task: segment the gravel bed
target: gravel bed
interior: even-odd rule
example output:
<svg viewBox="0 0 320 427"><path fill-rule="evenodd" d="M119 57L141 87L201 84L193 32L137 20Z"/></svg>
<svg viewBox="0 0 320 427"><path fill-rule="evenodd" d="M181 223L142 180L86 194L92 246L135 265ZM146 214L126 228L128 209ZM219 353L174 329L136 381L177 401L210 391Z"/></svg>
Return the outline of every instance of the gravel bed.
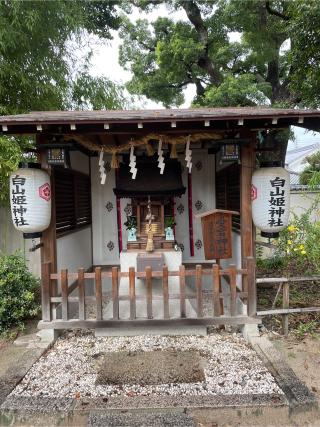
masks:
<svg viewBox="0 0 320 427"><path fill-rule="evenodd" d="M24 378L12 392L11 396L57 397L80 398L152 396L198 396L264 394L283 394L270 373L256 354L239 334L211 334L205 337L193 336L179 336L175 337L159 336L113 337L101 337L95 338L92 332L72 331L59 338L51 349L36 362ZM114 351L158 351L163 349L179 351L186 350L196 350L206 360L205 375L205 381L194 383L175 383L155 385L96 385L97 372L96 367L96 359L103 353Z"/></svg>

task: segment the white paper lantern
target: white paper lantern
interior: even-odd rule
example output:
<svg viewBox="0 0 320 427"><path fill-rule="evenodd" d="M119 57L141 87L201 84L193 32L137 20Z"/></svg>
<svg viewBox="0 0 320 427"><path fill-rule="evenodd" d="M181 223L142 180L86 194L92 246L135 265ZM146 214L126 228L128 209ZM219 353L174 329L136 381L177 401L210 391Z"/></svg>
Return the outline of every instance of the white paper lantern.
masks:
<svg viewBox="0 0 320 427"><path fill-rule="evenodd" d="M283 167L263 167L254 171L252 178L251 197L252 195L252 215L255 226L261 230L261 235L265 237L278 237L278 233L288 225L290 209L290 175Z"/></svg>
<svg viewBox="0 0 320 427"><path fill-rule="evenodd" d="M40 169L40 165L36 163L30 163L24 165L10 175L10 199L12 219L14 225L16 229L24 233L24 238L33 238L41 236L41 232L49 226L51 219L51 188L49 175L44 171Z"/></svg>

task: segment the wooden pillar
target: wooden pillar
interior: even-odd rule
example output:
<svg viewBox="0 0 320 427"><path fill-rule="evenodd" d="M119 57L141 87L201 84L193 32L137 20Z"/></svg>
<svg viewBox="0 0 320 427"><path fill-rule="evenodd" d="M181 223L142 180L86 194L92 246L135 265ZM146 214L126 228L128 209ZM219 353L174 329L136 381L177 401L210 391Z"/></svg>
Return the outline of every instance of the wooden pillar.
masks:
<svg viewBox="0 0 320 427"><path fill-rule="evenodd" d="M39 160L41 164L42 169L46 170L50 176L51 180L51 221L49 226L46 230L42 232L41 242L43 246L41 248L41 264L50 263L51 268L51 272L56 273L57 271L57 253L56 230L56 220L55 197L54 174L47 162L46 150L41 150L39 156ZM37 149L41 144L46 142L45 135L37 135L36 140ZM53 286L51 294L54 297L57 293L56 286Z"/></svg>
<svg viewBox="0 0 320 427"><path fill-rule="evenodd" d="M250 258L254 256L254 240L252 218L251 191L251 181L253 172L255 165L255 144L253 139L249 144L244 144L241 148L241 168L240 191L241 230L241 249L242 267L245 268L246 262L246 258ZM255 272L255 268L253 268L248 271L248 304L250 308L248 315L255 315L256 311L256 295Z"/></svg>
<svg viewBox="0 0 320 427"><path fill-rule="evenodd" d="M284 282L283 285L283 305L282 303L283 309L288 309L289 307L289 282ZM288 336L289 330L289 314L283 314L282 317L282 326L283 334L284 336Z"/></svg>

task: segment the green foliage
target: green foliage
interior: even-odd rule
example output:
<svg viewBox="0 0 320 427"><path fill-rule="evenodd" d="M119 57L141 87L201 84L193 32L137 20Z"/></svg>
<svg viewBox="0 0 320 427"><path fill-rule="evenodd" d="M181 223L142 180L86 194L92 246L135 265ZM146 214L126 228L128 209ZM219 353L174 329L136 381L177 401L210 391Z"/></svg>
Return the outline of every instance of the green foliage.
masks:
<svg viewBox="0 0 320 427"><path fill-rule="evenodd" d="M39 290L39 282L28 270L21 255L0 256L0 334L12 327L23 327L23 321L38 314L40 307L38 302Z"/></svg>
<svg viewBox="0 0 320 427"><path fill-rule="evenodd" d="M10 173L18 167L18 164L22 157L22 153L20 147L13 138L4 137L0 137L0 205L3 205L8 202L9 186L9 177Z"/></svg>
<svg viewBox="0 0 320 427"><path fill-rule="evenodd" d="M288 3L292 18L290 22L290 32L294 36L289 59L292 65L291 88L299 94L301 98L301 104L310 107L318 107L320 104L320 75L319 71L320 65L320 2L317 0L295 0Z"/></svg>
<svg viewBox="0 0 320 427"><path fill-rule="evenodd" d="M278 255L268 258L257 258L257 268L272 272L276 270L278 270L284 267L285 267L285 263L284 258Z"/></svg>
<svg viewBox="0 0 320 427"><path fill-rule="evenodd" d="M306 157L307 166L303 170L300 175L300 184L307 185L312 186L310 187L315 187L320 185L320 151L318 151L310 156Z"/></svg>
<svg viewBox="0 0 320 427"><path fill-rule="evenodd" d="M320 239L320 222L312 220L311 216L314 212L319 210L319 200L312 207L300 216L294 215L290 225L280 233L277 250L277 256L282 257L287 275L293 275L298 274L305 275L320 274L320 266L319 262L320 256L320 247L319 243Z"/></svg>
<svg viewBox="0 0 320 427"><path fill-rule="evenodd" d="M316 0L271 0L267 2L259 0L179 0L162 2L155 0L135 0L134 4L145 11L149 11L164 3L168 9L183 12L187 19L175 20L168 17L159 17L154 23L138 20L135 24L125 21L120 34L123 41L120 53L120 64L133 73L133 77L128 86L130 92L144 95L167 106L177 106L184 102L183 89L192 84L197 89L193 105L208 106L224 106L269 105L285 107L320 105L320 75L319 71L320 51L320 2ZM239 32L242 38L235 43L229 36L233 32Z"/></svg>
<svg viewBox="0 0 320 427"><path fill-rule="evenodd" d="M105 109L122 109L129 105L129 104L124 95L122 87L115 84L105 77L97 77L93 78L89 73L85 72L79 75L72 88L71 99L71 104L74 108L85 109L92 109L96 110Z"/></svg>
<svg viewBox="0 0 320 427"><path fill-rule="evenodd" d="M198 104L208 105L214 107L226 107L231 105L234 106L251 106L267 104L268 97L264 94L270 93L270 85L267 83L258 83L254 76L245 74L238 77L235 77L229 74L225 76L224 80L218 87L214 86L208 87L202 100Z"/></svg>
<svg viewBox="0 0 320 427"><path fill-rule="evenodd" d="M318 331L319 327L319 325L317 321L312 320L306 323L300 323L297 327L294 332L297 337L297 338L302 339L307 335L315 336Z"/></svg>
<svg viewBox="0 0 320 427"><path fill-rule="evenodd" d="M136 217L132 216L127 216L127 221L123 224L125 225L127 230L130 230L137 227L137 222Z"/></svg>
<svg viewBox="0 0 320 427"><path fill-rule="evenodd" d="M110 29L118 29L120 21L115 1L92 1L80 0L74 1L62 0L40 1L10 1L0 0L0 115L22 113L30 111L69 109L105 109L122 108L126 106L123 88L114 84L104 77L93 77L87 74L92 51L86 43L91 33L107 39L111 38ZM12 138L0 137L0 206L8 202L8 174L17 167L28 144L30 148L30 141L22 138Z"/></svg>
<svg viewBox="0 0 320 427"><path fill-rule="evenodd" d="M9 176L11 172L17 168L20 161L29 159L34 160L32 155L23 153L33 147L33 141L28 138L24 137L17 138L10 136L0 136L0 206L4 206L8 204L9 184Z"/></svg>
<svg viewBox="0 0 320 427"><path fill-rule="evenodd" d="M180 105L183 101L182 89L188 84L180 81L184 78L185 71L183 63L185 58L190 58L196 55L197 47L190 34L189 37L180 36L186 32L190 33L190 29L185 24L181 23L175 25L169 18L160 18L153 24L153 30L150 29L147 20L137 20L136 24L134 25L126 21L120 33L122 38L128 42L120 46L119 59L120 64L126 69L130 69L134 76L127 86L130 92L142 95L146 95L148 98L163 102L166 106L171 105Z"/></svg>
<svg viewBox="0 0 320 427"><path fill-rule="evenodd" d="M176 224L174 218L175 217L169 216L165 217L165 219L164 224L165 228L173 228Z"/></svg>
<svg viewBox="0 0 320 427"><path fill-rule="evenodd" d="M0 3L0 56L1 60L0 77L0 114L7 114L18 113L33 110L49 110L83 106L82 99L77 106L75 102L79 97L73 97L73 89L78 90L79 85L88 85L88 91L95 79L87 80L83 78L82 74L86 69L92 51L84 44L89 32L110 39L110 28L117 28L120 22L115 9L115 2L104 2L100 1L90 2L84 0L70 1L63 0L41 1L2 1ZM103 106L113 107L109 94ZM98 91L98 99L101 106L101 92ZM97 91L91 90L90 96L97 95ZM90 98L90 103L94 103L94 98ZM95 83L101 86L101 80Z"/></svg>

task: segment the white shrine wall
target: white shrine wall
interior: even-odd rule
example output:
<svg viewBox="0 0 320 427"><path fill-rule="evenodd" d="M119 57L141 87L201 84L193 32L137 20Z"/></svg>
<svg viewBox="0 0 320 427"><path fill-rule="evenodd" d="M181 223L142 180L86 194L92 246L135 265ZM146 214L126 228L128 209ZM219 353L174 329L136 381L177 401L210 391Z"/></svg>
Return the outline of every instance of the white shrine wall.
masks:
<svg viewBox="0 0 320 427"><path fill-rule="evenodd" d="M187 192L182 196L175 198L175 216L176 224L175 235L177 243L182 247L183 262L195 262L204 261L204 254L202 238L201 221L195 218L194 215L215 208L215 155L208 155L207 150L193 150L192 157L192 194L193 224L194 256L191 256L190 251L188 204L188 171L185 166L184 154L178 157L183 167L182 179ZM115 185L115 170L107 168L106 172L107 176L105 185L101 185L98 164L98 158L94 157L91 162L92 209L93 243L93 265L119 265L119 255L116 198L113 192ZM127 237L127 231L124 225L126 218L125 208L131 203L131 199L120 199L123 249L126 249ZM105 160L110 166L111 156L105 156Z"/></svg>
<svg viewBox="0 0 320 427"><path fill-rule="evenodd" d="M204 254L201 223L201 220L194 217L195 214L199 214L211 210L215 208L215 155L208 155L207 150L193 150L192 155L192 201L193 223L194 256L191 256L190 245L188 206L188 171L185 165L184 155L179 157L180 162L184 166L182 176L183 180L183 184L186 188L185 194L180 198L175 198L175 203L176 237L177 242L182 246L183 252L183 262L190 262L204 261ZM179 206L183 206L183 212L179 214Z"/></svg>
<svg viewBox="0 0 320 427"><path fill-rule="evenodd" d="M99 167L98 163L99 159L96 157L91 157L91 177L92 199L92 216L93 238L93 265L119 265L118 225L117 224L117 201L113 191L115 187L115 177L116 171L110 167L111 160L111 156L105 155L104 159L106 163L106 180L104 185L101 185L100 180ZM123 248L126 248L126 230L123 224L126 220L126 215L124 211L127 204L130 204L131 199L120 199L122 226L122 230Z"/></svg>

